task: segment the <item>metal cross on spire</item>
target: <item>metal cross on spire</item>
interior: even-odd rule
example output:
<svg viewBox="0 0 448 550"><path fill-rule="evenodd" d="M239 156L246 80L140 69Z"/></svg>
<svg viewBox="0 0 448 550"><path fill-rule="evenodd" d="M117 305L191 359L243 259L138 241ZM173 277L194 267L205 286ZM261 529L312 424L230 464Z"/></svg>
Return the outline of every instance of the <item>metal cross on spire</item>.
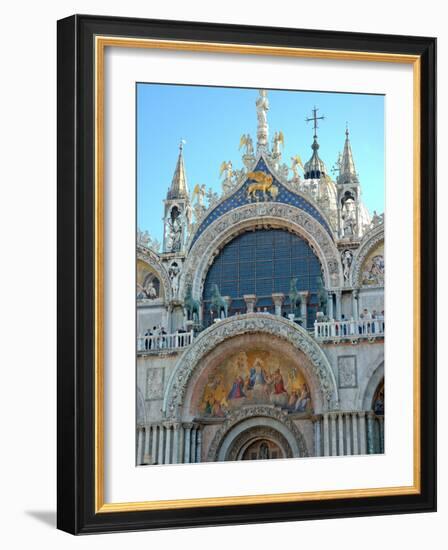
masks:
<svg viewBox="0 0 448 550"><path fill-rule="evenodd" d="M315 140L317 138L318 120L323 120L326 118L323 116L318 117L317 115L317 111L320 110L314 106L312 110L313 115L309 118L306 118L305 121L308 122L313 121L314 135Z"/></svg>

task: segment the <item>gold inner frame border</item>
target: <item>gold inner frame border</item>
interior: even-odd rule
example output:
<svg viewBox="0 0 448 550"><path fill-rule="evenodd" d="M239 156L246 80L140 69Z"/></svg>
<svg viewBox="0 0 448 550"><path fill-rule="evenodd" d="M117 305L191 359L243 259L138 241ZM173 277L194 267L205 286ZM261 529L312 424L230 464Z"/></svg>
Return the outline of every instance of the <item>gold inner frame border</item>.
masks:
<svg viewBox="0 0 448 550"><path fill-rule="evenodd" d="M204 42L130 38L111 36L96 36L94 44L95 74L95 285L95 353L94 357L95 383L95 458L94 462L95 492L95 513L142 511L188 508L323 500L421 494L421 472L420 371L421 367L420 346L420 310L421 248L420 179L421 151L420 135L421 119L421 63L420 56L384 53L313 49ZM106 503L104 499L104 262L104 59L106 47L137 48L251 55L298 57L303 58L411 64L413 68L413 207L414 230L413 297L414 302L413 353L413 451L414 464L412 485L392 487L252 495L132 502Z"/></svg>

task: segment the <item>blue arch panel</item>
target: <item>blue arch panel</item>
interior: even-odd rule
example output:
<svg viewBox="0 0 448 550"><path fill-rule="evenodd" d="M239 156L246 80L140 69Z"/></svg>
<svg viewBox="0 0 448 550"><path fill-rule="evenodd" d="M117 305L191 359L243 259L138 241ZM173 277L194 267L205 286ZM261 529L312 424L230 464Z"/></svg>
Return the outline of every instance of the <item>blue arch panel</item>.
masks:
<svg viewBox="0 0 448 550"><path fill-rule="evenodd" d="M204 308L204 319L207 325L211 323L210 304L213 283L217 285L222 296L230 296L232 300L229 315L247 312L243 296L249 294L254 294L258 297L254 310L274 312L272 293L283 292L286 297L282 312L286 316L291 310L288 296L292 277L297 279L297 290L308 290L311 294L308 304L308 328L312 328L316 317L317 299L317 279L321 274L321 264L305 240L296 235L280 229L249 231L240 235L226 245L215 259L206 276L203 298Z"/></svg>
<svg viewBox="0 0 448 550"><path fill-rule="evenodd" d="M292 192L280 183L269 170L264 160L261 157L254 171L261 171L272 175L274 179L274 184L278 187L279 191L275 202L287 204L294 206L306 212L319 222L327 231L333 240L333 234L327 222L315 207L308 201L302 197ZM247 197L247 188L252 182L248 179L242 186L242 187L212 211L200 225L192 241L190 248L204 231L208 227L217 219L224 214L234 209L252 202Z"/></svg>

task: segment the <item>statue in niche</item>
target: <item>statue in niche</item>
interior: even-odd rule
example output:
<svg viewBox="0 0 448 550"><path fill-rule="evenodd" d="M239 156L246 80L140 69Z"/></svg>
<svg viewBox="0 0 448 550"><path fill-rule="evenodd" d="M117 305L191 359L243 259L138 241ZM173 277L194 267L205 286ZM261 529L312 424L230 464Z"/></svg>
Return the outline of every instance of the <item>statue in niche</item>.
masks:
<svg viewBox="0 0 448 550"><path fill-rule="evenodd" d="M347 238L355 237L357 224L356 223L355 204L354 199L350 198L345 200L342 207L342 213L341 215L343 223L343 236Z"/></svg>
<svg viewBox="0 0 448 550"><path fill-rule="evenodd" d="M178 281L180 272L180 268L178 264L174 261L170 266L168 270L168 272L170 279L171 283L171 287L173 296L176 296L178 289Z"/></svg>
<svg viewBox="0 0 448 550"><path fill-rule="evenodd" d="M341 257L343 268L343 272L344 280L347 281L349 280L350 270L352 263L353 258L353 254L350 250L346 250L342 252Z"/></svg>
<svg viewBox="0 0 448 550"><path fill-rule="evenodd" d="M170 252L176 252L180 251L182 243L182 216L180 211L177 206L173 206L171 210L170 215L167 226L167 250Z"/></svg>

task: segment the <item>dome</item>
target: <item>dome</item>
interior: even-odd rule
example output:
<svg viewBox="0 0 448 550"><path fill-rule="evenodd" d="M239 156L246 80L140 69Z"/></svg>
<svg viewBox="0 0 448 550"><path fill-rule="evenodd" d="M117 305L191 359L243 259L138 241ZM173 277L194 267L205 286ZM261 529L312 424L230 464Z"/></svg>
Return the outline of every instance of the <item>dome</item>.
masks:
<svg viewBox="0 0 448 550"><path fill-rule="evenodd" d="M327 175L327 170L324 162L320 158L318 154L319 145L315 136L314 141L312 145L313 152L312 156L309 161L305 163L304 168L304 179L318 179L322 177Z"/></svg>

